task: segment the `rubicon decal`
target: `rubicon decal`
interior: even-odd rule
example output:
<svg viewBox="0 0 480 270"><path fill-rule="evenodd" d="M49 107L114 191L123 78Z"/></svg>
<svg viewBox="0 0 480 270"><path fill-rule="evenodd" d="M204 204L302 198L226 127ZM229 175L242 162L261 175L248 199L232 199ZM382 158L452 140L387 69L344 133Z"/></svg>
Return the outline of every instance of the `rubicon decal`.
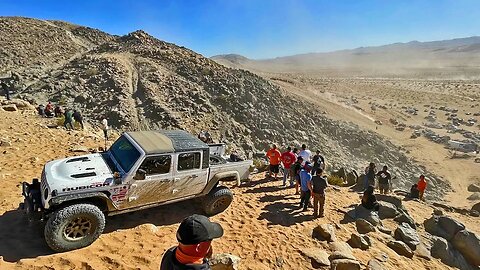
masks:
<svg viewBox="0 0 480 270"><path fill-rule="evenodd" d="M85 185L87 186L70 187L65 188L61 191L65 192L81 190L87 189L96 188L107 186L109 186L109 183L95 183L97 184Z"/></svg>

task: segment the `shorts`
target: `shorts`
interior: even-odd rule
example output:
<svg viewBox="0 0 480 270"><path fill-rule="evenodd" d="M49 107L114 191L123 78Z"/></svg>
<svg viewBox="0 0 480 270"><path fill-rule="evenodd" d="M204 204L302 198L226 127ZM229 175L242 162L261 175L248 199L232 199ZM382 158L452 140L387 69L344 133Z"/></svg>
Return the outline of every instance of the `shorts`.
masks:
<svg viewBox="0 0 480 270"><path fill-rule="evenodd" d="M279 164L275 165L270 164L270 171L276 174L280 173L279 172Z"/></svg>
<svg viewBox="0 0 480 270"><path fill-rule="evenodd" d="M383 192L387 192L389 189L389 185L388 183L386 184L379 183L379 191L381 192L385 191Z"/></svg>

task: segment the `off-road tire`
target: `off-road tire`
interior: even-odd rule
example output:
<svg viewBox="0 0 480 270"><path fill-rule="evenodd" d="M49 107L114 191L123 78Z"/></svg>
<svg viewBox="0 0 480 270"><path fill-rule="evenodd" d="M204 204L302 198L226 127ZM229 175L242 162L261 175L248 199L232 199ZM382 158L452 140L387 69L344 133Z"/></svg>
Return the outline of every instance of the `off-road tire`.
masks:
<svg viewBox="0 0 480 270"><path fill-rule="evenodd" d="M219 186L214 188L208 195L206 195L203 201L203 208L206 215L211 216L215 215L222 212L227 209L233 200L233 194L229 188L223 186Z"/></svg>
<svg viewBox="0 0 480 270"><path fill-rule="evenodd" d="M44 232L45 239L49 247L54 251L61 252L82 248L92 244L102 233L105 227L105 216L97 206L89 204L75 204L58 210L51 215L46 224ZM66 235L77 236L77 233L71 233L70 227L77 221L81 223L89 222L90 226L90 229L85 229L85 236L81 236L76 239Z"/></svg>

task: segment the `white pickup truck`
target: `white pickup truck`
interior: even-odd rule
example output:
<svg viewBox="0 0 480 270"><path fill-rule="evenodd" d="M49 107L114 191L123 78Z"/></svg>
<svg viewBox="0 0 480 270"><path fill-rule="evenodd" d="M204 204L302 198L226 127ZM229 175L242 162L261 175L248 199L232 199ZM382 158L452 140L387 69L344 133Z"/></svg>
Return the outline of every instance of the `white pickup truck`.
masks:
<svg viewBox="0 0 480 270"><path fill-rule="evenodd" d="M21 206L31 219L38 219L46 222L44 233L47 244L55 251L65 251L88 246L100 236L105 226L105 215L109 216L195 198L202 198L204 211L208 215L214 215L225 210L232 203L233 195L228 188L218 184L227 181L240 181L249 177L252 161L229 162L222 155L224 151L220 144L209 146L185 131L153 131L126 132L115 142L107 152L67 158L48 162L43 169L40 182L35 178L32 183L23 182L23 190L24 202Z"/></svg>

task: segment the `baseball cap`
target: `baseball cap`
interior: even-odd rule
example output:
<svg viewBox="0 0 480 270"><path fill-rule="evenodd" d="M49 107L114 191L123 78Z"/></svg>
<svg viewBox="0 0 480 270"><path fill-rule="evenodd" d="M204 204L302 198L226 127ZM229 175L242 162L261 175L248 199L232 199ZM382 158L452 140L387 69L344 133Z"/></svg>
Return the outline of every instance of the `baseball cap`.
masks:
<svg viewBox="0 0 480 270"><path fill-rule="evenodd" d="M223 229L220 224L210 221L207 217L202 215L194 214L184 219L180 225L177 231L177 240L181 243L185 245L192 245L211 240L223 236Z"/></svg>

